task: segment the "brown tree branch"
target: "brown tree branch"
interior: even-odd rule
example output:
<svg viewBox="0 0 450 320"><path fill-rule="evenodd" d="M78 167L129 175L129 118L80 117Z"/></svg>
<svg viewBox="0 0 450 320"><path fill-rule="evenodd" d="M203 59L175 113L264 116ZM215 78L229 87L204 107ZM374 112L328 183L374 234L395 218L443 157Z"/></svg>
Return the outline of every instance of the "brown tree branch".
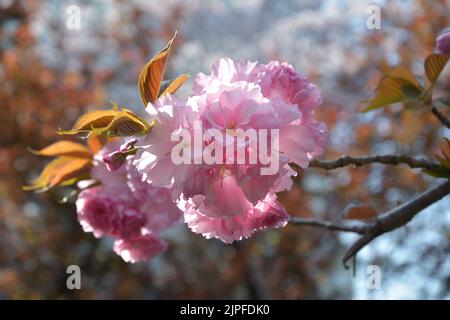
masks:
<svg viewBox="0 0 450 320"><path fill-rule="evenodd" d="M416 158L405 155L375 155L377 156L356 157L344 156L335 160L322 160L314 159L310 162L309 167L314 167L329 170L340 168L351 165L357 166L357 167L369 164L378 163L389 165L405 164L412 168L433 169L439 167L439 164L429 160L422 158Z"/></svg>
<svg viewBox="0 0 450 320"><path fill-rule="evenodd" d="M431 110L434 116L445 126L450 129L450 120L445 117L436 107L432 106L432 108Z"/></svg>
<svg viewBox="0 0 450 320"><path fill-rule="evenodd" d="M289 222L291 224L304 226L319 227L325 228L329 230L334 231L352 232L360 234L363 234L369 230L370 224L360 221L356 220L352 220L332 221L320 220L312 218L295 217L291 217Z"/></svg>
<svg viewBox="0 0 450 320"><path fill-rule="evenodd" d="M407 224L413 217L427 207L443 198L450 193L450 180L446 180L446 181L436 185L403 204L377 217L370 228L364 233L362 237L355 242L349 249L343 259L344 265L366 245L377 237L387 232L389 232Z"/></svg>
<svg viewBox="0 0 450 320"><path fill-rule="evenodd" d="M374 239L383 234L389 232L405 225L418 213L430 205L438 201L450 193L450 179L429 189L403 204L383 214L379 215L376 219L366 222L355 220L345 220L334 222L314 219L310 218L292 217L290 223L297 225L304 226L318 227L336 231L352 232L357 233L362 235L348 250L343 259L345 267L349 259L355 256L360 250Z"/></svg>

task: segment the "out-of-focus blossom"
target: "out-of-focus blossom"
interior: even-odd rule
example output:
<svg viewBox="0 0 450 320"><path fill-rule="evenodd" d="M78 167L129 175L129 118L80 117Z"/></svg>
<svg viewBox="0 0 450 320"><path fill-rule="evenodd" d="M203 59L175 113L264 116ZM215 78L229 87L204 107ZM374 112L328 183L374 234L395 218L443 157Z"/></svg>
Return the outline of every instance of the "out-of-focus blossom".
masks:
<svg viewBox="0 0 450 320"><path fill-rule="evenodd" d="M80 193L76 202L79 221L85 232L93 232L96 237L111 236L120 239L116 242L115 251L127 261L135 262L144 260L145 257L152 257L159 252L165 251L166 243L157 238L157 234L167 228L181 222L182 213L173 200L171 189L156 187L142 180L136 168L127 160L124 165L111 173L102 161L97 161L91 172L91 177L99 181L102 185L89 188ZM103 160L105 154L110 154L111 150L118 149L118 141L114 141L107 144L95 158ZM126 143L118 152L128 150L131 143ZM144 248L145 244L149 244L149 248ZM137 141L131 141L133 145Z"/></svg>
<svg viewBox="0 0 450 320"><path fill-rule="evenodd" d="M141 228L146 224L146 218L144 214L138 211L136 207L131 205L126 201L116 198L112 195L105 192L102 187L93 187L81 192L76 202L79 222L82 226L84 231L89 232L93 232L96 237L109 236L124 238L132 237L141 234Z"/></svg>
<svg viewBox="0 0 450 320"><path fill-rule="evenodd" d="M450 54L450 30L448 30L440 34L436 39L436 49L439 53L444 54Z"/></svg>
<svg viewBox="0 0 450 320"><path fill-rule="evenodd" d="M167 248L167 243L163 240L156 236L152 234L146 234L138 237L133 238L129 239L120 239L115 241L113 250L119 255L120 255L125 262L129 262L134 263L139 262L146 261L164 252Z"/></svg>
<svg viewBox="0 0 450 320"><path fill-rule="evenodd" d="M137 139L133 139L128 141L121 145L119 150L110 152L103 155L102 160L105 164L108 170L112 172L118 170L126 161L127 156L131 154L131 153L135 151L134 146L137 141Z"/></svg>

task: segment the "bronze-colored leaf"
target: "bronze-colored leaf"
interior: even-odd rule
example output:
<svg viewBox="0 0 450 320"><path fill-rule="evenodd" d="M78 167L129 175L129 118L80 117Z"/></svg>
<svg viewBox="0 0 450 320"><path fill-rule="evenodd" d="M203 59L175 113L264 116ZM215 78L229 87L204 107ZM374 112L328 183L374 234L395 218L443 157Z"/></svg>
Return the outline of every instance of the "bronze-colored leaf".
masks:
<svg viewBox="0 0 450 320"><path fill-rule="evenodd" d="M76 134L85 133L87 134L92 131L93 128L103 128L108 126L114 118L120 111L118 110L95 110L97 111L92 111L85 114L79 117L71 130L63 131L65 130L58 130L57 133L60 134L72 135Z"/></svg>
<svg viewBox="0 0 450 320"><path fill-rule="evenodd" d="M370 103L362 110L365 112L377 109L393 103L402 102L405 98L402 88L410 83L405 80L400 78L395 78L388 76L382 80L378 89L375 97L367 102Z"/></svg>
<svg viewBox="0 0 450 320"><path fill-rule="evenodd" d="M153 123L150 124L129 110L123 109L115 116L111 122L103 131L107 132L111 135L122 136L127 136L142 135L148 133L153 125ZM101 134L102 132L98 133Z"/></svg>
<svg viewBox="0 0 450 320"><path fill-rule="evenodd" d="M31 185L27 186L23 186L24 191L25 190L35 190L44 189L48 186L52 176L56 171L63 167L66 161L66 159L62 158L56 158L47 164L42 171L38 178L37 178L31 182Z"/></svg>
<svg viewBox="0 0 450 320"><path fill-rule="evenodd" d="M141 98L145 107L150 102L152 103L156 101L159 95L160 89L164 74L168 56L172 45L177 33L176 31L172 38L168 43L165 48L158 53L148 62L145 65L142 69L139 75L138 82L138 86Z"/></svg>
<svg viewBox="0 0 450 320"><path fill-rule="evenodd" d="M30 149L31 152L37 155L48 156L67 156L85 158L92 158L92 153L86 147L81 144L70 141L64 140L65 141L60 141L52 144L40 150L34 150Z"/></svg>
<svg viewBox="0 0 450 320"><path fill-rule="evenodd" d="M402 79L409 83L412 87L419 89L421 88L421 86L419 82L415 76L405 67L400 65L393 68L388 74L390 76L396 78Z"/></svg>
<svg viewBox="0 0 450 320"><path fill-rule="evenodd" d="M39 177L33 181L30 186L24 186L23 190L32 190L45 191L53 187L63 183L78 176L88 172L92 164L91 159L70 157L66 156L62 156L53 160L45 166Z"/></svg>
<svg viewBox="0 0 450 320"><path fill-rule="evenodd" d="M417 99L421 96L423 89L416 77L406 68L402 66L398 66L388 71L389 72L381 81L376 91L375 97L366 101L370 103L361 111L365 112L381 108L387 105L395 103Z"/></svg>
<svg viewBox="0 0 450 320"><path fill-rule="evenodd" d="M405 69L397 69L397 68L382 79L376 93L375 97L365 102L370 102L362 111L365 112L381 108L387 105L395 103L417 99L421 96L423 89L415 77Z"/></svg>
<svg viewBox="0 0 450 320"><path fill-rule="evenodd" d="M91 153L94 154L98 153L108 141L112 139L112 138L105 136L90 136L87 140L87 145Z"/></svg>
<svg viewBox="0 0 450 320"><path fill-rule="evenodd" d="M48 187L51 188L63 183L64 182L72 179L89 171L89 170L92 165L92 161L89 159L73 158L71 159L67 159L65 165L60 168L50 179Z"/></svg>
<svg viewBox="0 0 450 320"><path fill-rule="evenodd" d="M83 134L88 137L104 135L118 136L141 135L145 134L150 131L152 125L129 110L125 109L120 110L111 110L93 111L81 116L72 129L67 131L58 131L58 134L65 134L70 135Z"/></svg>
<svg viewBox="0 0 450 320"><path fill-rule="evenodd" d="M168 85L162 92L160 96L163 96L169 93L169 94L173 94L174 93L189 79L190 75L188 74L182 74L168 84Z"/></svg>
<svg viewBox="0 0 450 320"><path fill-rule="evenodd" d="M108 125L113 118L121 111L114 109L112 110L98 110L86 113L79 118L74 125L73 129L80 130L89 130L93 127L100 128Z"/></svg>
<svg viewBox="0 0 450 320"><path fill-rule="evenodd" d="M426 76L430 81L432 83L436 82L440 74L444 68L450 57L450 55L442 54L430 54L426 59L424 64Z"/></svg>
<svg viewBox="0 0 450 320"><path fill-rule="evenodd" d="M443 155L448 162L450 162L450 140L446 138L442 138L441 141L440 145L441 151Z"/></svg>
<svg viewBox="0 0 450 320"><path fill-rule="evenodd" d="M404 85L401 87L403 96L404 96L405 100L415 100L419 98L421 96L422 92L422 91L415 86L413 86L409 84L405 85Z"/></svg>

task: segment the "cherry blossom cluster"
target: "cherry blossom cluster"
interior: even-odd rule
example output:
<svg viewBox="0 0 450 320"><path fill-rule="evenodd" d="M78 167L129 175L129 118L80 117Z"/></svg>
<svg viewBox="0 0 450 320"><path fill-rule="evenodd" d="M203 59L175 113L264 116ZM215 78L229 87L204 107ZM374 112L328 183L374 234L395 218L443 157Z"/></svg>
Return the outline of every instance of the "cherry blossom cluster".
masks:
<svg viewBox="0 0 450 320"><path fill-rule="evenodd" d="M123 142L112 141L98 154L90 176L101 184L80 192L77 202L78 217L83 229L97 237L109 236L115 238L114 250L126 261L135 262L149 259L165 250L167 246L160 236L162 231L184 221L190 230L207 238L217 238L227 243L250 237L255 231L270 228L282 227L287 224L289 217L284 207L277 199L277 192L292 189L292 178L296 173L288 164L293 163L305 169L312 158L322 153L327 139L327 129L324 123L316 121L314 111L322 102L321 92L307 78L297 73L290 64L275 61L265 64L247 61L235 61L225 58L213 64L211 75L199 74L195 78L192 93L187 99L180 100L169 94L162 96L153 104L149 103L146 110L155 123L151 131L147 135ZM262 159L244 163L237 161L237 153L245 155L247 160L255 149L262 148L262 142L255 143L247 139L232 139L239 128L244 132L249 129L266 130L268 145L267 156L277 162L275 166ZM200 142L185 138L186 134L195 137L197 128L223 133L222 139L215 135L204 134ZM222 161L206 162L204 152L197 152L198 148L211 152ZM190 160L182 163L173 160L174 150L183 150L182 158ZM261 170L269 166L275 167L277 171L262 175Z"/></svg>

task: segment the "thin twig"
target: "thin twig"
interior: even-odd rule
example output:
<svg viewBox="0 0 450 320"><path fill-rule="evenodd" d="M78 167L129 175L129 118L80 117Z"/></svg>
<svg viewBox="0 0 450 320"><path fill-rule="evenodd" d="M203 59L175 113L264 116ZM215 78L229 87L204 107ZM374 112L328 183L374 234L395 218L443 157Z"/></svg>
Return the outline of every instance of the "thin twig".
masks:
<svg viewBox="0 0 450 320"><path fill-rule="evenodd" d="M438 163L422 158L417 158L405 155L375 155L377 156L354 157L346 156L333 160L322 160L314 159L310 162L309 166L329 170L340 168L351 165L357 166L361 166L369 164L378 163L389 165L405 164L412 168L433 169L439 167Z"/></svg>
<svg viewBox="0 0 450 320"><path fill-rule="evenodd" d="M343 259L344 266L348 261L349 259L357 254L357 252L374 239L379 236L385 233L396 229L405 225L417 214L427 207L443 198L450 193L450 180L445 181L429 189L403 204L379 216L368 231L350 247Z"/></svg>
<svg viewBox="0 0 450 320"><path fill-rule="evenodd" d="M292 224L305 226L318 227L322 227L334 231L352 232L360 234L363 234L368 231L371 226L370 224L356 220L345 220L333 222L334 221L319 220L312 218L294 217L290 217L290 223Z"/></svg>
<svg viewBox="0 0 450 320"><path fill-rule="evenodd" d="M432 108L432 112L439 121L445 126L450 129L450 120L445 117L437 108L433 106Z"/></svg>
<svg viewBox="0 0 450 320"><path fill-rule="evenodd" d="M418 213L430 205L438 201L450 193L450 181L448 180L429 189L403 204L385 213L380 215L375 219L366 222L355 220L344 220L335 222L329 221L319 220L312 218L291 217L290 223L297 225L323 228L335 231L352 232L357 233L362 235L348 250L343 259L344 265L364 247L374 239L383 234L389 232L405 225Z"/></svg>

